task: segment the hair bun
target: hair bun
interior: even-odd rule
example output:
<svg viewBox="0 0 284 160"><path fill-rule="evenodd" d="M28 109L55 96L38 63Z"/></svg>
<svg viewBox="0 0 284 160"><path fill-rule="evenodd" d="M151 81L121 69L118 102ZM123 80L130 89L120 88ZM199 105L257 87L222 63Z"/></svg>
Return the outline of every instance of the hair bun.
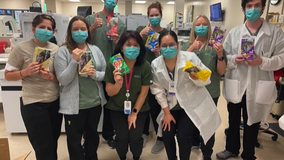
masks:
<svg viewBox="0 0 284 160"><path fill-rule="evenodd" d="M148 6L147 15L149 16L150 9L154 8L158 9L161 15L162 15L162 10L163 8L160 2L156 1L156 2L151 4L151 5Z"/></svg>
<svg viewBox="0 0 284 160"><path fill-rule="evenodd" d="M157 1L153 4L158 5L156 6L162 10L163 8L160 2Z"/></svg>

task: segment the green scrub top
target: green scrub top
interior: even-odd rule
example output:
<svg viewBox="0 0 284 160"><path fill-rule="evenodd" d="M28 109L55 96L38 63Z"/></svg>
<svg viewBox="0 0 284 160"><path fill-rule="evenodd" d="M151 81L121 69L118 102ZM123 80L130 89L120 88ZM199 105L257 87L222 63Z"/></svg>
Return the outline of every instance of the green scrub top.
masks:
<svg viewBox="0 0 284 160"><path fill-rule="evenodd" d="M106 62L108 62L114 51L116 45L110 39L109 41L107 35L106 37L107 27L107 19L102 12L99 12L99 19L100 17L103 21L103 26L97 29L96 30L92 36L93 42L102 52L104 56ZM126 33L126 26L118 17L118 26L117 33L120 37L125 31ZM96 14L90 15L86 17L86 20L90 27L94 22L96 18L97 14L97 13Z"/></svg>
<svg viewBox="0 0 284 160"><path fill-rule="evenodd" d="M129 101L131 101L131 107L133 108L141 91L141 87L144 86L150 86L152 83L152 77L151 68L150 64L146 61L145 61L140 65L142 66L134 66L134 68L132 78L130 85L129 93L130 93ZM124 101L126 101L126 91L125 78L123 84L123 85L118 94L114 96L110 97L109 101L107 103L106 107L110 110L120 111L124 111ZM105 82L113 84L115 84L115 81L113 76L113 72L115 69L111 62L109 61L106 68L105 77ZM147 96L141 108L140 112L144 112L149 110L148 98ZM126 74L129 81L129 78L130 74Z"/></svg>
<svg viewBox="0 0 284 160"><path fill-rule="evenodd" d="M100 105L101 103L101 99L100 99L98 87L95 81L89 76L85 76L79 75L79 109L87 109L95 107ZM92 55L92 64L96 69L96 65ZM89 51L90 51L89 47L88 50Z"/></svg>
<svg viewBox="0 0 284 160"><path fill-rule="evenodd" d="M146 48L146 53L145 58L151 65L151 63L156 57L154 53L147 49ZM140 26L135 30L140 33L146 26ZM144 46L145 48L145 44L147 40L148 36L144 36L143 39ZM168 31L166 30L168 29L163 28L163 30L159 32L158 33L160 34Z"/></svg>

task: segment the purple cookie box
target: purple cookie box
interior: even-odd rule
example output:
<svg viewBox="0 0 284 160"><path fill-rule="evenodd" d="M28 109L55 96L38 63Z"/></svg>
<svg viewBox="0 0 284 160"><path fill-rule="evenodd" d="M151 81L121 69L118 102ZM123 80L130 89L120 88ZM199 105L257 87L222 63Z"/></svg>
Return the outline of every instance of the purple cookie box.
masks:
<svg viewBox="0 0 284 160"><path fill-rule="evenodd" d="M221 30L221 28L216 26L214 29L213 33L212 34L211 40L209 41L214 40L214 43L222 43L224 36L224 35L226 31L226 30L223 31L222 29L223 33L224 34L220 36L222 37L215 38L217 37L214 37L214 34L219 30ZM213 44L209 43L208 45L212 47L213 47Z"/></svg>
<svg viewBox="0 0 284 160"><path fill-rule="evenodd" d="M241 45L242 54L246 60L253 60L254 58L254 42L248 41L248 39L242 39L242 47ZM245 57L248 56L250 57Z"/></svg>

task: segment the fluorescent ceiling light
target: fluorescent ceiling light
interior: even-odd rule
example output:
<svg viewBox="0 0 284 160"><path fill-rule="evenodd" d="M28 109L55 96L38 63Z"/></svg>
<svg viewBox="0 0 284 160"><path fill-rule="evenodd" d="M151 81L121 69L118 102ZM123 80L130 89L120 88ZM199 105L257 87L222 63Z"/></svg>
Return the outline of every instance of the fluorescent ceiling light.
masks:
<svg viewBox="0 0 284 160"><path fill-rule="evenodd" d="M104 2L104 0L100 0L103 2Z"/></svg>
<svg viewBox="0 0 284 160"><path fill-rule="evenodd" d="M82 2L79 0L68 0L71 2Z"/></svg>
<svg viewBox="0 0 284 160"><path fill-rule="evenodd" d="M175 2L174 1L170 1L166 4L175 4Z"/></svg>
<svg viewBox="0 0 284 160"><path fill-rule="evenodd" d="M142 4L146 3L146 1L135 1L135 3Z"/></svg>

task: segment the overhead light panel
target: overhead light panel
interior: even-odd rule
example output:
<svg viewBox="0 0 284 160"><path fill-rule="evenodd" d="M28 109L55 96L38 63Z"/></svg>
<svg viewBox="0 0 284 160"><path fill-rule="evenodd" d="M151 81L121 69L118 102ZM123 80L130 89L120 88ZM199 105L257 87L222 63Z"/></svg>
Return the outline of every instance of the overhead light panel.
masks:
<svg viewBox="0 0 284 160"><path fill-rule="evenodd" d="M147 2L145 1L135 1L135 3L140 4L145 4Z"/></svg>
<svg viewBox="0 0 284 160"><path fill-rule="evenodd" d="M174 1L170 1L166 4L175 4L175 2Z"/></svg>
<svg viewBox="0 0 284 160"><path fill-rule="evenodd" d="M68 0L71 2L82 2L79 0Z"/></svg>

